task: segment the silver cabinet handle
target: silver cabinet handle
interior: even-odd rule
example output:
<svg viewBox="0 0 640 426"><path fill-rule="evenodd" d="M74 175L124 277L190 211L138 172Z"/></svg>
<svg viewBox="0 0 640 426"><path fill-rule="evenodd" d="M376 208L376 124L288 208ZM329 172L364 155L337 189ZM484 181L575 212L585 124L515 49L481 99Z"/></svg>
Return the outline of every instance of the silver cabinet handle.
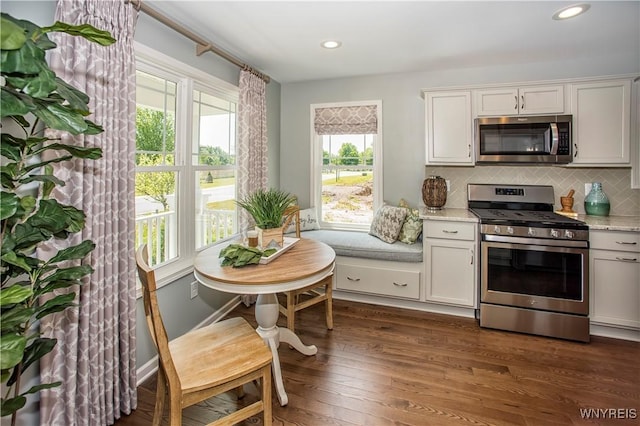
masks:
<svg viewBox="0 0 640 426"><path fill-rule="evenodd" d="M470 249L470 265L473 265L474 263L474 250L472 249Z"/></svg>
<svg viewBox="0 0 640 426"><path fill-rule="evenodd" d="M515 98L515 103L514 110L517 110L518 108L518 100L517 95L513 97Z"/></svg>
<svg viewBox="0 0 640 426"><path fill-rule="evenodd" d="M360 278L353 278L349 276L347 276L347 280L354 282L356 282L360 281Z"/></svg>
<svg viewBox="0 0 640 426"><path fill-rule="evenodd" d="M524 97L522 94L521 97L522 101L521 110L524 110L525 106L524 101Z"/></svg>
<svg viewBox="0 0 640 426"><path fill-rule="evenodd" d="M637 242L632 242L620 241L616 241L616 244L627 245L637 245Z"/></svg>
<svg viewBox="0 0 640 426"><path fill-rule="evenodd" d="M574 142L574 158L577 157L578 151L577 143L576 145Z"/></svg>
<svg viewBox="0 0 640 426"><path fill-rule="evenodd" d="M628 258L616 257L616 260L620 261L631 262L637 262L638 259L636 258Z"/></svg>
<svg viewBox="0 0 640 426"><path fill-rule="evenodd" d="M456 230L451 231L449 230L442 230L443 233L450 234L456 234L459 232Z"/></svg>
<svg viewBox="0 0 640 426"><path fill-rule="evenodd" d="M409 284L405 283L399 283L394 281L393 284L394 286L401 287L405 287Z"/></svg>

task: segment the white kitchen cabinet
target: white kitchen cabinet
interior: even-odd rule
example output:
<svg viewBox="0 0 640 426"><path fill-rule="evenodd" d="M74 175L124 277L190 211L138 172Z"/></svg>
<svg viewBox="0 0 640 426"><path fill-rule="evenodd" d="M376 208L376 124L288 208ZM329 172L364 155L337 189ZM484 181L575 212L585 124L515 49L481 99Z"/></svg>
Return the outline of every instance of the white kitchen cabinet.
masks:
<svg viewBox="0 0 640 426"><path fill-rule="evenodd" d="M466 222L425 220L424 228L425 297L427 301L437 303L475 308L476 304L476 295L477 291L476 282L476 223Z"/></svg>
<svg viewBox="0 0 640 426"><path fill-rule="evenodd" d="M571 84L571 113L573 117L573 132L574 154L573 165L612 166L630 166L631 79L622 79Z"/></svg>
<svg viewBox="0 0 640 426"><path fill-rule="evenodd" d="M473 124L471 108L471 91L448 91L444 92L425 92L426 152L426 165L467 165L472 166L474 162L473 153Z"/></svg>
<svg viewBox="0 0 640 426"><path fill-rule="evenodd" d="M477 116L502 116L525 115L552 114L563 114L565 109L564 102L564 85L553 85L551 86L509 87L485 89L474 91Z"/></svg>
<svg viewBox="0 0 640 426"><path fill-rule="evenodd" d="M592 230L590 234L590 320L594 324L640 329L640 232L634 232Z"/></svg>

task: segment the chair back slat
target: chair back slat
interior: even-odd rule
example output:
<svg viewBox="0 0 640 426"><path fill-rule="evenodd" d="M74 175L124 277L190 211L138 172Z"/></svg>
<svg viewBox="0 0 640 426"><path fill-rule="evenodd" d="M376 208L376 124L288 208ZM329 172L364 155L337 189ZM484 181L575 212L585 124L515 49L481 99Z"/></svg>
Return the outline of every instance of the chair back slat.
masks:
<svg viewBox="0 0 640 426"><path fill-rule="evenodd" d="M283 228L286 229L292 220L295 220L296 236L298 238L300 238L300 208L298 205L294 205L287 208L284 212L284 217L285 219L283 223Z"/></svg>
<svg viewBox="0 0 640 426"><path fill-rule="evenodd" d="M173 362L169 348L169 340L160 312L156 294L157 286L154 272L148 264L148 255L147 244L142 244L136 252L136 260L138 275L142 284L143 300L147 325L153 341L156 347L159 356L160 366L164 371L167 378L169 387L176 386L179 390L180 384L179 379Z"/></svg>

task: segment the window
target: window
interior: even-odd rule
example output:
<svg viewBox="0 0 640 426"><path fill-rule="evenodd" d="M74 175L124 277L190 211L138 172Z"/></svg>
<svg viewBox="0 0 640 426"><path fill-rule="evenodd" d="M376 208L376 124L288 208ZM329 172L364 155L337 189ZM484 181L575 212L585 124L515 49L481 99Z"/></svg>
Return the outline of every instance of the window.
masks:
<svg viewBox="0 0 640 426"><path fill-rule="evenodd" d="M229 237L237 232L236 185L236 111L238 88L140 45L136 45L137 66L136 77L136 207L135 217L136 245L148 244L151 264L156 266L160 280L165 277L170 281L191 268L194 255L197 250Z"/></svg>
<svg viewBox="0 0 640 426"><path fill-rule="evenodd" d="M312 192L320 223L323 228L365 230L369 229L375 211L382 203L382 148L381 125L381 101L376 101L346 103L316 104L311 106L313 148L312 153Z"/></svg>

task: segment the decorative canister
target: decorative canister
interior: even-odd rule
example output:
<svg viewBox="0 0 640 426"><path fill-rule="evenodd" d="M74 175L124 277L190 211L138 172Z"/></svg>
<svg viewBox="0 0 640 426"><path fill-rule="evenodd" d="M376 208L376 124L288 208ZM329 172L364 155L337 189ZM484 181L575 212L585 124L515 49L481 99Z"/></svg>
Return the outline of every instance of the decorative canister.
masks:
<svg viewBox="0 0 640 426"><path fill-rule="evenodd" d="M439 176L432 176L427 177L423 182L422 191L423 202L424 202L428 210L440 210L445 205L447 196L447 189L446 180Z"/></svg>
<svg viewBox="0 0 640 426"><path fill-rule="evenodd" d="M602 184L599 182L593 182L590 192L585 196L584 203L585 211L587 215L602 216L608 216L610 211L610 203L608 198L602 188Z"/></svg>

